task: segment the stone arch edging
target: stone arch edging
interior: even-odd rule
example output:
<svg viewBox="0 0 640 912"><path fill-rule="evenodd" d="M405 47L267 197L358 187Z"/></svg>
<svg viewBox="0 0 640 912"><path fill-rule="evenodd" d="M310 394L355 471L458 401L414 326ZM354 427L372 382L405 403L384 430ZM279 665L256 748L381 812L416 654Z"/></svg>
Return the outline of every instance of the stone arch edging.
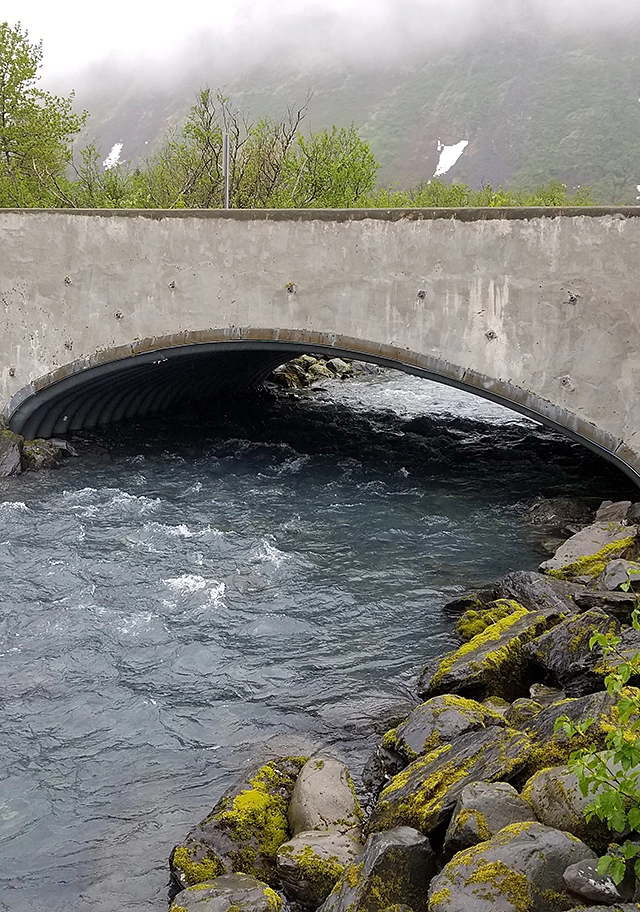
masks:
<svg viewBox="0 0 640 912"><path fill-rule="evenodd" d="M96 390L92 402L84 401L83 406L92 419L82 426L95 426L106 412L113 421L161 410L181 393L164 390L155 398L147 391L147 402L136 402L136 393L127 388L125 373L131 379L134 366L137 374L178 358L198 359L205 354L261 353L262 357L243 378L242 385L248 387L260 384L276 366L306 351L330 352L334 355L368 361L458 388L507 407L549 427L580 443L614 464L640 486L640 458L621 440L576 415L529 391L423 353L337 334L305 330L243 327L189 331L137 340L130 344L102 350L64 365L33 381L13 396L4 412L12 430L31 436L53 436L64 432L60 425L62 411L76 400L89 377ZM126 388L112 386L120 374ZM221 383L216 388L232 388L233 384ZM108 390L101 398L100 390Z"/></svg>

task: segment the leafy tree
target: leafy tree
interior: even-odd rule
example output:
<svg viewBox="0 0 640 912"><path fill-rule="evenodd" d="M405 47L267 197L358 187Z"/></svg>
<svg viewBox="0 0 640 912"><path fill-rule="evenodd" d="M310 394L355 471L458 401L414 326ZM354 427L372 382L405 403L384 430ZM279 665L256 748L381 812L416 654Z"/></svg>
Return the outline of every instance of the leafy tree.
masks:
<svg viewBox="0 0 640 912"><path fill-rule="evenodd" d="M346 208L368 205L373 191L379 166L368 144L358 136L353 124L349 129L333 127L330 131L325 130L306 139L302 136L298 137L297 155L293 168L295 178L291 190L290 205L301 208L309 207Z"/></svg>
<svg viewBox="0 0 640 912"><path fill-rule="evenodd" d="M605 854L599 861L598 869L601 874L609 873L616 884L622 881L628 864L632 862L636 878L640 876L640 689L628 686L630 679L640 677L640 652L631 655L620 649L622 639L614 633L594 633L590 640L590 648L599 647L602 651L602 663L610 669L604 681L608 693L617 700L615 710L619 724L606 734L605 751L584 749L572 753L568 767L576 773L583 796L592 796L584 814L588 821L594 817L602 822L614 833L622 835L631 834L621 844L618 852ZM576 725L564 715L556 721L556 730L561 729L570 737L586 734L593 723L592 718ZM632 626L640 631L640 611L637 607L632 616Z"/></svg>
<svg viewBox="0 0 640 912"><path fill-rule="evenodd" d="M14 28L4 21L0 26L0 205L21 207L70 205L70 201L64 185L66 168L70 158L69 143L82 127L87 114L76 115L72 109L73 96L62 98L41 90L36 85L42 58L41 43L32 44L18 22Z"/></svg>

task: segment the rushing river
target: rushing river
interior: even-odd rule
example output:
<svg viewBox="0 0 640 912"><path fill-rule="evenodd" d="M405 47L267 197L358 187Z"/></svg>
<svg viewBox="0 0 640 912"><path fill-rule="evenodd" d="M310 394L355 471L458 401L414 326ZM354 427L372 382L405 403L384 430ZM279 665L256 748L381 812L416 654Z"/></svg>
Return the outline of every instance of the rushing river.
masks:
<svg viewBox="0 0 640 912"><path fill-rule="evenodd" d="M152 912L166 909L167 858L171 849L247 766L268 755L330 746L358 774L376 739L379 717L410 698L413 677L426 658L452 644L452 620L441 608L454 593L541 561L540 535L522 517L536 495L588 495L595 498L634 497L634 489L621 473L581 448L497 406L412 377L382 374L295 396L262 397L205 417L186 417L174 424L130 425L79 439L80 459L68 460L59 471L25 475L0 486L0 719L0 908L9 912Z"/></svg>

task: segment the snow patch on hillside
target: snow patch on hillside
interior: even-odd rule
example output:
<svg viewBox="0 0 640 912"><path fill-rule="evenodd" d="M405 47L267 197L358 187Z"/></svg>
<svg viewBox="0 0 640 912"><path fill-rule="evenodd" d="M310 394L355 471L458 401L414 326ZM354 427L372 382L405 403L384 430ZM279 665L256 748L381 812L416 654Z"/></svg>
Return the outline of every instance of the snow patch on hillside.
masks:
<svg viewBox="0 0 640 912"><path fill-rule="evenodd" d="M443 175L453 167L463 153L469 143L467 140L463 140L454 145L447 146L438 141L437 147L440 155L437 167L434 173L434 177L438 177Z"/></svg>
<svg viewBox="0 0 640 912"><path fill-rule="evenodd" d="M120 155L124 144L120 142L114 144L109 154L103 163L104 170L108 170L116 166L120 161Z"/></svg>

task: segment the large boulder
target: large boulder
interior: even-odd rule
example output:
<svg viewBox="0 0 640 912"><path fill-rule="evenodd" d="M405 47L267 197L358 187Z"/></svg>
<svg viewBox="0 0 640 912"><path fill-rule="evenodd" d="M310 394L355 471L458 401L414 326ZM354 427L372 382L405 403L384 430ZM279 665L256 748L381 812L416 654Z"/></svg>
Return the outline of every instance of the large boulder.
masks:
<svg viewBox="0 0 640 912"><path fill-rule="evenodd" d="M477 781L465 786L460 795L446 834L444 848L445 854L449 857L460 851L487 840L509 825L524 822L533 822L537 820L530 805L520 796L514 787L505 782L485 782Z"/></svg>
<svg viewBox="0 0 640 912"><path fill-rule="evenodd" d="M279 847L277 858L277 870L285 892L289 898L308 908L315 909L325 900L346 868L358 859L363 850L360 828L355 828L345 833L333 830L314 830L300 833Z"/></svg>
<svg viewBox="0 0 640 912"><path fill-rule="evenodd" d="M615 558L635 556L636 537L639 526L615 522L596 522L579 531L560 546L554 556L540 565L541 571L559 579L589 582L601 574L609 561Z"/></svg>
<svg viewBox="0 0 640 912"><path fill-rule="evenodd" d="M289 826L293 835L309 830L341 827L346 828L357 826L362 822L363 814L358 802L352 780L348 768L340 761L329 756L317 755L308 760L301 770L294 787L288 809Z"/></svg>
<svg viewBox="0 0 640 912"><path fill-rule="evenodd" d="M606 613L616 618L626 625L630 623L631 615L636 606L637 593L632 591L627 592L619 591L601 591L586 589L576 594L575 601L577 606L582 612L595 608L600 608Z"/></svg>
<svg viewBox="0 0 640 912"><path fill-rule="evenodd" d="M502 578L494 585L495 597L514 600L531 611L548 611L569 614L576 611L576 598L584 589L584 585L553 578L534 571L515 571Z"/></svg>
<svg viewBox="0 0 640 912"><path fill-rule="evenodd" d="M507 827L489 840L458 853L432 881L429 891L429 912L564 912L571 903L563 878L564 871L571 864L595 856L588 847L567 833L534 822L516 824Z"/></svg>
<svg viewBox="0 0 640 912"><path fill-rule="evenodd" d="M593 793L585 796L580 789L577 776L565 766L542 769L528 781L522 793L524 799L528 801L538 819L546 825L572 834L600 853L604 851L611 840L612 835L605 825L595 817L588 820L585 811L594 798Z"/></svg>
<svg viewBox="0 0 640 912"><path fill-rule="evenodd" d="M430 881L438 870L435 855L427 838L411 827L397 827L369 837L359 864L348 868L322 907L322 912L380 912L391 907L406 907L414 912L427 912L427 892Z"/></svg>
<svg viewBox="0 0 640 912"><path fill-rule="evenodd" d="M308 758L294 758L288 757L270 761L229 792L218 802L209 815L190 831L184 842L173 849L169 860L173 883L180 889L202 883L226 873L239 872L250 874L271 884L277 884L276 858L279 847L290 838L287 816L288 805L298 773Z"/></svg>
<svg viewBox="0 0 640 912"><path fill-rule="evenodd" d="M550 766L559 766L566 763L571 753L579 749L597 750L604 748L606 736L617 725L616 700L604 690L584 697L563 700L542 709L527 721L522 728L532 740L532 749L523 773L528 778L536 772ZM584 734L569 738L563 729L555 730L557 720L563 716L568 717L576 726L591 720L592 724Z"/></svg>
<svg viewBox="0 0 640 912"><path fill-rule="evenodd" d="M56 466L63 458L63 450L57 445L48 440L40 439L33 440L25 440L22 448L23 466L24 470L38 470L52 468Z"/></svg>
<svg viewBox="0 0 640 912"><path fill-rule="evenodd" d="M20 474L22 470L22 452L24 441L22 437L5 428L0 430L0 477L8 477Z"/></svg>
<svg viewBox="0 0 640 912"><path fill-rule="evenodd" d="M533 503L525 512L524 518L533 525L539 528L548 534L567 537L593 521L595 517L593 508L584 501L563 496L552 498L541 498Z"/></svg>
<svg viewBox="0 0 640 912"><path fill-rule="evenodd" d="M571 689L573 694L590 693L601 690L605 687L605 678L621 664L631 661L640 650L640 632L632 627L622 629L619 635L619 642L614 653L611 653L605 660L601 649L597 647L585 654L582 659L575 661L572 666L572 680ZM629 682L636 686L640 686L640 676L632 675Z"/></svg>
<svg viewBox="0 0 640 912"><path fill-rule="evenodd" d="M382 792L367 824L367 832L373 832L400 825L411 826L427 834L449 818L464 787L475 780L493 781L513 778L526 764L531 744L528 736L510 729L494 726L465 734L413 762L394 778Z"/></svg>
<svg viewBox="0 0 640 912"><path fill-rule="evenodd" d="M596 581L596 586L597 590L614 591L626 586L636 590L640 584L640 564L636 561L632 561L620 559L614 559L608 563Z"/></svg>
<svg viewBox="0 0 640 912"><path fill-rule="evenodd" d="M526 644L523 648L523 654L547 682L562 687L568 696L579 696L601 688L595 686L599 683L592 675L584 676L584 663L591 659L590 638L595 632L617 634L620 629L619 623L613 618L601 609L595 608L580 614L572 615L549 632Z"/></svg>
<svg viewBox="0 0 640 912"><path fill-rule="evenodd" d="M468 642L488 627L510 616L521 607L517 602L507 599L497 599L482 607L476 608L468 608L456 623L455 629L462 642Z"/></svg>
<svg viewBox="0 0 640 912"><path fill-rule="evenodd" d="M444 659L432 661L422 672L418 682L418 691L423 700L444 693L456 693L482 700L489 695L502 696L510 701L525 694L532 681L527 662L523 660L522 648L525 644L553 627L560 619L558 614L547 612L531 612L515 603L513 613L487 628L457 650L449 654Z"/></svg>
<svg viewBox="0 0 640 912"><path fill-rule="evenodd" d="M171 905L169 912L280 912L282 900L273 890L264 883L249 875L239 873L220 876L209 881L186 889L180 893Z"/></svg>
<svg viewBox="0 0 640 912"><path fill-rule="evenodd" d="M385 783L418 757L470 731L477 731L492 725L505 726L504 717L489 707L459 695L446 694L432 698L414 709L405 721L385 734L381 744L368 762L363 773L364 784L377 794Z"/></svg>

